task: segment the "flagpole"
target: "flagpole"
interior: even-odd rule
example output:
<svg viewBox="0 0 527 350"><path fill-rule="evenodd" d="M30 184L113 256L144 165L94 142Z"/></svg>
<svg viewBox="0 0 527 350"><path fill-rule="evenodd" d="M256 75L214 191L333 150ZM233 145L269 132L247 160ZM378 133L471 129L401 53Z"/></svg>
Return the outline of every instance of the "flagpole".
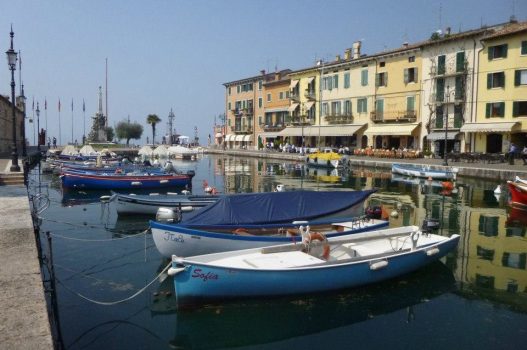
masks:
<svg viewBox="0 0 527 350"><path fill-rule="evenodd" d="M30 120L33 125L33 132L34 130L33 135L34 133L33 141L33 145L35 145L35 137L34 120L34 110L35 112L34 105L34 95L32 98L32 116L31 120Z"/></svg>
<svg viewBox="0 0 527 350"><path fill-rule="evenodd" d="M46 131L46 135L49 136L48 132L47 117L47 98L45 98L45 123Z"/></svg>
<svg viewBox="0 0 527 350"><path fill-rule="evenodd" d="M83 98L83 146L84 144L86 139L85 134L85 102Z"/></svg>
<svg viewBox="0 0 527 350"><path fill-rule="evenodd" d="M61 119L60 114L61 108L60 99L59 97L58 106L58 113L59 129L59 145L62 145L61 138Z"/></svg>
<svg viewBox="0 0 527 350"><path fill-rule="evenodd" d="M74 122L73 105L73 100L72 98L71 108L72 114L72 118L71 135L71 143L74 144L73 135L73 126Z"/></svg>

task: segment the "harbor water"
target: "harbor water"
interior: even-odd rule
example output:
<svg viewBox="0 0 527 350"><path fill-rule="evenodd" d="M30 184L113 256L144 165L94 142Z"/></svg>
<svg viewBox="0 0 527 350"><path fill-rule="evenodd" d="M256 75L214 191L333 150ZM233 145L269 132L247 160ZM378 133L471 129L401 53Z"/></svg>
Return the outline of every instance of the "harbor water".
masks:
<svg viewBox="0 0 527 350"><path fill-rule="evenodd" d="M181 170L194 170L193 193L202 195L204 181L222 193L270 192L280 184L291 190L300 189L345 191L378 188L365 205L381 207L384 216L389 217L390 226L419 225L426 216L437 219L442 223L438 233L443 235L460 234L461 239L456 251L440 261L409 275L374 285L325 294L236 301L206 305L191 309L176 309L172 279L159 272L169 263L158 252L148 231L148 216L118 217L113 203L99 199L110 192L62 191L59 176L39 173L39 167L33 169L29 181L29 194L43 193L50 206L40 213L40 233L45 259L52 259L55 277L56 301L55 317L59 330L58 334L65 349L287 349L295 348L425 349L515 349L524 347L527 331L527 212L508 207L505 186L493 180L459 178L453 191L445 190L439 182L391 177L391 173L370 168L355 168L338 171L308 168L303 163L221 155L205 155L196 161L174 161ZM502 194L493 193L498 185L502 186Z"/></svg>

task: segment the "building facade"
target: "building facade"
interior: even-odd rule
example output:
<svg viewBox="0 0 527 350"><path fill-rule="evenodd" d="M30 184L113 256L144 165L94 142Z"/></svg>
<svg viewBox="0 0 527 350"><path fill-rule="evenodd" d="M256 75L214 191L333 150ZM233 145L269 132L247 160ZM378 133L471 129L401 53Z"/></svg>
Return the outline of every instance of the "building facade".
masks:
<svg viewBox="0 0 527 350"><path fill-rule="evenodd" d="M0 95L0 154L8 158L12 151L11 149L13 140L12 106L10 99L4 96ZM22 152L23 143L22 132L24 120L24 115L23 110L26 106L22 104L15 107L16 125L16 129L17 151L20 159Z"/></svg>

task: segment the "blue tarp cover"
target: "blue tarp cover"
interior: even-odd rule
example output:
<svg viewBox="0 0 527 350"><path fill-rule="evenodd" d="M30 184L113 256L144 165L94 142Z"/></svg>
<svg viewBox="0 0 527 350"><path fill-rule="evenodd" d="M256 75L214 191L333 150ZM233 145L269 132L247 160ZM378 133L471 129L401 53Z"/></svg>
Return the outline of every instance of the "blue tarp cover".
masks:
<svg viewBox="0 0 527 350"><path fill-rule="evenodd" d="M220 225L263 224L290 222L296 220L303 220L314 219L339 212L362 202L376 190L356 191L302 191L237 194L222 196L217 202L207 206L185 217L180 224L187 225Z"/></svg>

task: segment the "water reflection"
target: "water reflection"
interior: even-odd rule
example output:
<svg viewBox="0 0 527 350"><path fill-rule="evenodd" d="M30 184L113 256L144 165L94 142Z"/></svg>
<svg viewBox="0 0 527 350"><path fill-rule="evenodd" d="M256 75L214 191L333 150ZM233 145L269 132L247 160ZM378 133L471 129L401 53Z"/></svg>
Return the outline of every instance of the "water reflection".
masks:
<svg viewBox="0 0 527 350"><path fill-rule="evenodd" d="M418 321L420 316L412 307L424 302L433 302L434 298L455 289L455 281L451 271L441 263L435 263L426 268L402 278L364 288L355 289L338 293L313 296L304 296L271 300L248 301L237 303L211 305L195 310L178 310L174 338L169 344L176 348L223 348L271 343L279 340L297 337L305 337L332 329L375 318L385 314L399 311L406 314L406 322ZM158 291L159 295L173 294L173 285L170 291Z"/></svg>

